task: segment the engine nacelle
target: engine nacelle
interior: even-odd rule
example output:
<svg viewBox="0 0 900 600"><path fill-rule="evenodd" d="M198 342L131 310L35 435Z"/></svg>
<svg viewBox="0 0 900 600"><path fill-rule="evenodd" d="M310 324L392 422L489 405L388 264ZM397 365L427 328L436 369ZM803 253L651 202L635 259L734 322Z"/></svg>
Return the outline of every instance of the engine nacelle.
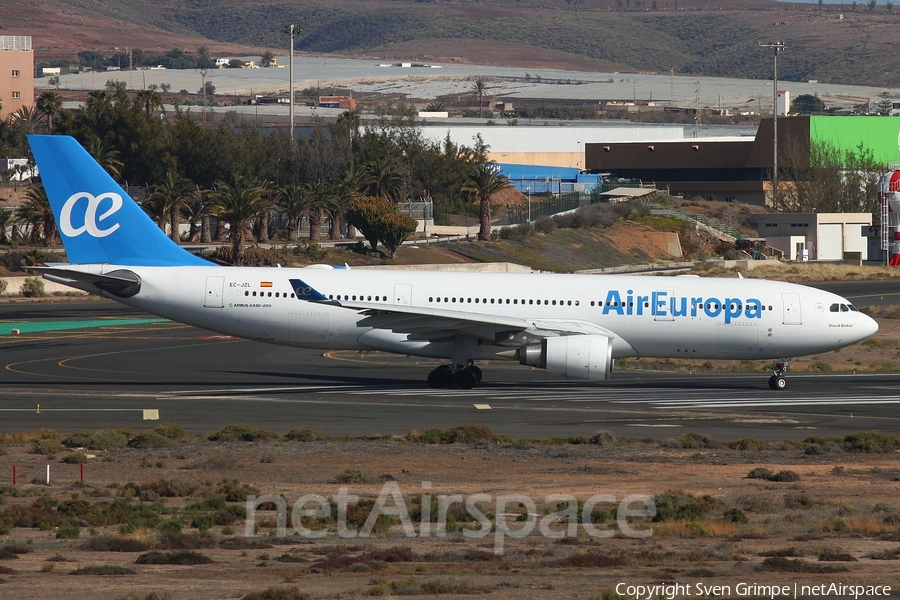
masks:
<svg viewBox="0 0 900 600"><path fill-rule="evenodd" d="M542 339L541 345L527 346L518 350L518 357L521 364L543 368L551 372L574 378L599 380L608 378L613 367L612 346L608 337L599 335L569 335Z"/></svg>

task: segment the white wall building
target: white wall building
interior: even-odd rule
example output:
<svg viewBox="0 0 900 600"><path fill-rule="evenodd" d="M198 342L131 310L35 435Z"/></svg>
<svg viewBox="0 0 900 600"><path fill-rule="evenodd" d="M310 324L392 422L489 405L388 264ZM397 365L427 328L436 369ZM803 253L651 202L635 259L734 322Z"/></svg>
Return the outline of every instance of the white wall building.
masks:
<svg viewBox="0 0 900 600"><path fill-rule="evenodd" d="M586 143L601 143L684 140L684 126L678 125L623 126L619 125L599 126L498 126L438 125L427 124L421 127L424 139L440 143L449 135L454 144L474 147L476 136L480 135L483 142L489 147L488 158L499 163L585 168L584 153Z"/></svg>
<svg viewBox="0 0 900 600"><path fill-rule="evenodd" d="M872 223L872 215L868 213L804 213L782 214L772 213L754 215L751 219L751 224L766 241L768 245L784 252L785 258L792 260L810 260L835 261L844 259L844 254L850 252L860 254L862 260L868 260L868 239L863 234L863 227L868 228Z"/></svg>

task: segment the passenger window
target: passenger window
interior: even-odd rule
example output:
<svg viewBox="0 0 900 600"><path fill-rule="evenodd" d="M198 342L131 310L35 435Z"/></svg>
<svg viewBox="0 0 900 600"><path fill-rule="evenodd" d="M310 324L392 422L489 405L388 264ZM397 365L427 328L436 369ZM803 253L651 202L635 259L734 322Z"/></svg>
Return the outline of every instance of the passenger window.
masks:
<svg viewBox="0 0 900 600"><path fill-rule="evenodd" d="M257 296L257 292L255 291L253 291L252 296L255 297Z"/></svg>
<svg viewBox="0 0 900 600"><path fill-rule="evenodd" d="M250 294L250 292L249 291L245 291L245 296L249 296Z"/></svg>

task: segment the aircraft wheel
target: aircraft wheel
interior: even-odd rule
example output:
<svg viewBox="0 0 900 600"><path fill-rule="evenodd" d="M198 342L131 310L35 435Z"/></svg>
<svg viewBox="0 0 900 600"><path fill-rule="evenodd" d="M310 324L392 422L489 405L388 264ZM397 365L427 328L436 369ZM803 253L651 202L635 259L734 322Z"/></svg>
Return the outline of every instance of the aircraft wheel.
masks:
<svg viewBox="0 0 900 600"><path fill-rule="evenodd" d="M463 389L472 389L478 382L477 374L469 368L467 368L460 371L456 374L456 382L459 387Z"/></svg>
<svg viewBox="0 0 900 600"><path fill-rule="evenodd" d="M472 365L468 367L468 371L469 370L475 374L477 379L477 383L481 383L483 377L482 370L476 366Z"/></svg>
<svg viewBox="0 0 900 600"><path fill-rule="evenodd" d="M782 376L778 375L774 375L769 378L769 385L771 389L776 390L782 390L786 389L787 383L786 379Z"/></svg>
<svg viewBox="0 0 900 600"><path fill-rule="evenodd" d="M452 372L449 366L444 365L435 369L429 373L427 380L428 386L432 388L445 388L449 386L452 380Z"/></svg>

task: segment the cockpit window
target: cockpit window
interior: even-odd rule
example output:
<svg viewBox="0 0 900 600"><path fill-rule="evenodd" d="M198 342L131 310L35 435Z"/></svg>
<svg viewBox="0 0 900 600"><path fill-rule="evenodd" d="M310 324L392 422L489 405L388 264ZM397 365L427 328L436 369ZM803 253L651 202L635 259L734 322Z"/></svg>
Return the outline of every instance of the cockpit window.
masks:
<svg viewBox="0 0 900 600"><path fill-rule="evenodd" d="M859 312L857 308L851 304L833 303L829 308L830 312Z"/></svg>

